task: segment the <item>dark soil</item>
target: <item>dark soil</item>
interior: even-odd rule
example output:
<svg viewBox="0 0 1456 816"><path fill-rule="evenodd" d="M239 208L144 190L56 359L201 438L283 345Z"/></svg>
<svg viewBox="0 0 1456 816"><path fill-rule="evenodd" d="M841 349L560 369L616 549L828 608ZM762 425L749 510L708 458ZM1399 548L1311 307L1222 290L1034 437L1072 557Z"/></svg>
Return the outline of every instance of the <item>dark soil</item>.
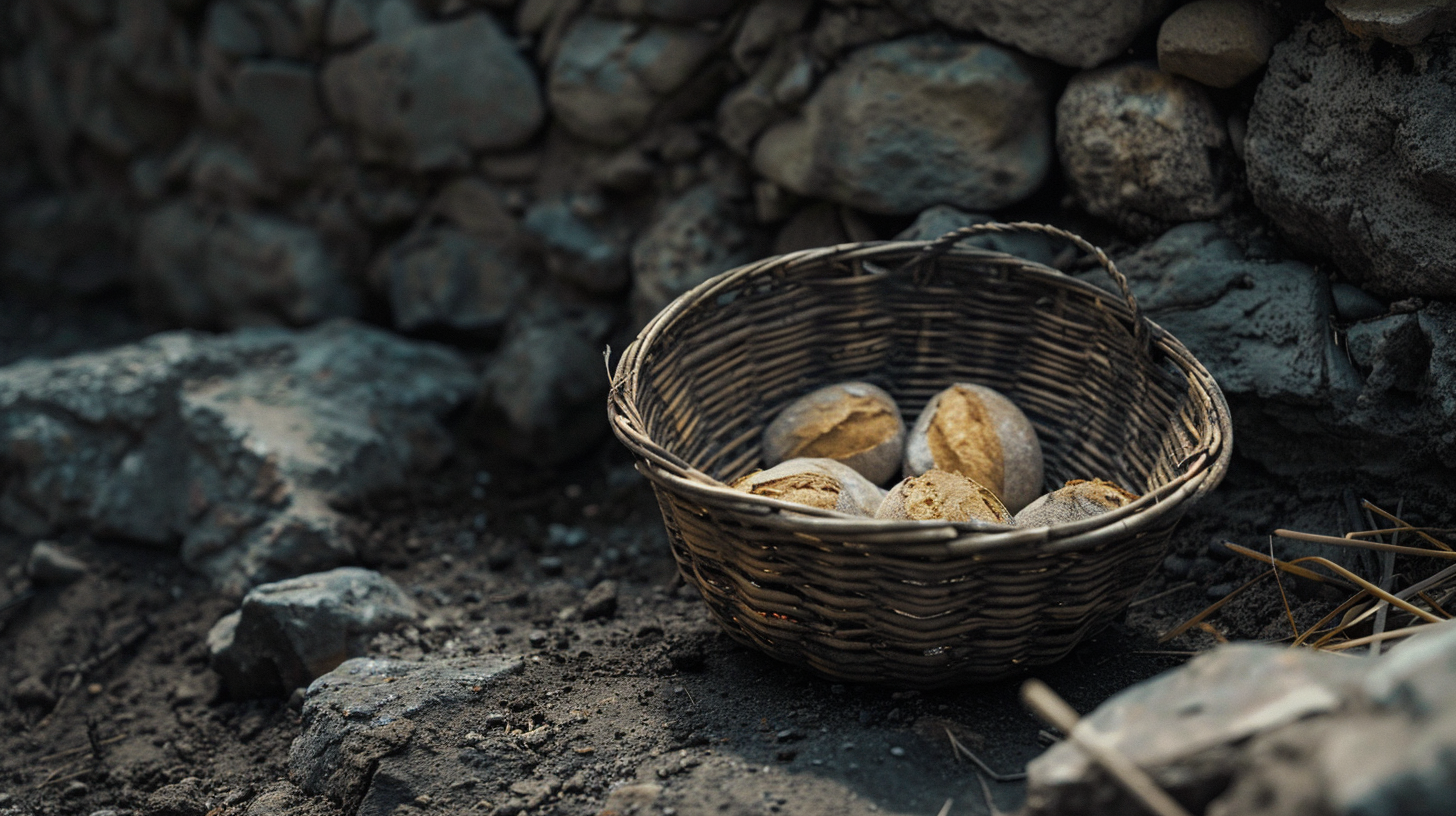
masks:
<svg viewBox="0 0 1456 816"><path fill-rule="evenodd" d="M460 786L455 802L418 802L415 812L595 813L624 782L661 786L646 813L933 814L953 798L952 814L988 813L976 772L951 751L947 730L1001 773L1015 773L1047 746L1050 735L1018 703L1019 680L926 693L836 684L761 656L719 634L695 591L678 579L651 492L614 440L572 467L549 472L497 460L463 428L461 451L444 471L418 481L413 490L357 509L363 563L381 570L416 595L429 614L421 625L375 639L373 654L405 658L498 653L524 656L526 668L484 703L519 731L550 723L557 734L551 750L501 761L483 778ZM241 814L287 778L286 753L300 726L299 700L226 701L207 665L206 632L238 599L220 597L169 553L77 537L62 541L92 565L91 575L69 586L29 588L21 567L31 541L0 539L0 666L0 814L90 814L106 810L152 813ZM1213 544L1226 539L1267 551L1267 535L1278 525L1334 534L1348 529L1345 497L1337 491L1298 491L1238 462L1223 487L1184 520L1164 568L1150 578L1140 602L1058 665L1034 672L1084 712L1129 685L1176 666L1222 639L1282 639L1290 634L1284 595L1299 627L1309 626L1345 596L1298 579L1263 582L1208 620L1209 626L1162 645L1157 637L1264 569ZM618 612L607 619L582 621L574 611L588 589L606 577L622 582ZM285 795L289 808L254 806L253 813L337 813L329 802ZM999 809L1016 808L1022 787L1014 782L989 785ZM190 777L203 798L177 804L176 788L158 789Z"/></svg>

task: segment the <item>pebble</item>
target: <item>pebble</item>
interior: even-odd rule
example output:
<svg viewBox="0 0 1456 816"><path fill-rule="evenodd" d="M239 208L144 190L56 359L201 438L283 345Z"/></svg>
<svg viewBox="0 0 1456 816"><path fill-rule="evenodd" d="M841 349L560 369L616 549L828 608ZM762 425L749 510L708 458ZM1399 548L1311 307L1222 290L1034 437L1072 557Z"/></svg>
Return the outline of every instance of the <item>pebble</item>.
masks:
<svg viewBox="0 0 1456 816"><path fill-rule="evenodd" d="M80 559L63 551L55 541L42 541L35 544L31 551L26 570L34 581L45 583L70 583L84 576L89 570L88 565Z"/></svg>
<svg viewBox="0 0 1456 816"><path fill-rule="evenodd" d="M615 615L618 605L618 585L616 581L610 580L603 580L589 591L581 604L580 613L583 620L590 620L600 618L610 618Z"/></svg>
<svg viewBox="0 0 1456 816"><path fill-rule="evenodd" d="M904 757L906 754L905 748L898 746L894 746L889 749L890 754L895 757Z"/></svg>
<svg viewBox="0 0 1456 816"><path fill-rule="evenodd" d="M538 559L538 566L545 575L552 576L558 576L562 574L564 570L564 563L561 558L554 556L545 556Z"/></svg>

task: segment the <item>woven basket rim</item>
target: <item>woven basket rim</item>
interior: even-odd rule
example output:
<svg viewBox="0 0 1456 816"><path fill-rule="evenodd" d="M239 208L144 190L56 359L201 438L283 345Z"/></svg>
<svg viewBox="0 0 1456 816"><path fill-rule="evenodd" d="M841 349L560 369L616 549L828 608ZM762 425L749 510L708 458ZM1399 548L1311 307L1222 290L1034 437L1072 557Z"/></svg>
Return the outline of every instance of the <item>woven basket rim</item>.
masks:
<svg viewBox="0 0 1456 816"><path fill-rule="evenodd" d="M1232 455L1232 421L1226 399L1212 375L1175 336L1145 316L1121 273L1104 253L1076 235L1042 224L983 224L954 231L933 241L869 241L802 250L765 258L716 275L679 296L647 323L623 352L611 376L607 416L615 434L635 455L639 472L659 486L720 509L755 517L756 522L795 536L839 541L847 544L889 542L920 545L905 554L959 556L1018 548L1048 553L1082 549L1150 527L1168 512L1219 484ZM1210 440L1178 465L1179 475L1121 508L1077 522L1031 528L1013 528L982 522L894 521L863 518L740 492L684 461L652 439L644 427L636 404L640 370L655 340L700 303L712 300L716 293L790 265L819 261L828 274L815 283L854 278L862 274L902 274L915 262L944 255L1008 266L1049 286L1062 287L1098 298L1148 354L1155 348L1187 378L1189 387L1203 390L1212 406ZM1121 301L1106 289L1044 265L1002 252L953 244L971 235L1029 231L1064 237L1093 255L1125 295ZM834 262L865 261L909 252L916 255L895 270L865 269L847 274L830 268Z"/></svg>

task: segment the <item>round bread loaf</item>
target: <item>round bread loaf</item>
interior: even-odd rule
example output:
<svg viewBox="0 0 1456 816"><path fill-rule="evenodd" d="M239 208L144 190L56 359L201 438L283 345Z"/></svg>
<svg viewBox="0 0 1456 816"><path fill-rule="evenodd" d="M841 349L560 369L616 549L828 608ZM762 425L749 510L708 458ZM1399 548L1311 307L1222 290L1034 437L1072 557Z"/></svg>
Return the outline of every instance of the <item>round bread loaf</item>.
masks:
<svg viewBox="0 0 1456 816"><path fill-rule="evenodd" d="M846 382L818 389L789 404L765 429L762 440L762 454L765 464L770 467L794 458L828 458L844 463L874 483L883 484L896 475L903 453L906 429L898 407L890 395L876 386L861 382Z"/></svg>
<svg viewBox="0 0 1456 816"><path fill-rule="evenodd" d="M828 458L796 458L781 463L767 470L757 471L735 481L731 486L735 489L762 496L858 516L874 517L886 492L873 484L858 472L842 463Z"/></svg>
<svg viewBox="0 0 1456 816"><path fill-rule="evenodd" d="M1033 501L1015 515L1015 524L1020 527L1032 527L1049 526L1086 519L1126 505L1136 500L1138 496L1109 481L1095 478L1089 481L1078 479L1067 481L1064 486Z"/></svg>
<svg viewBox="0 0 1456 816"><path fill-rule="evenodd" d="M907 477L938 469L959 473L991 489L1010 511L1017 512L1042 492L1043 472L1042 450L1035 429L1022 411L1006 397L989 387L966 383L957 383L932 397L912 428L905 444L904 470Z"/></svg>
<svg viewBox="0 0 1456 816"><path fill-rule="evenodd" d="M893 487L885 497L874 518L890 520L926 520L963 521L978 520L1010 525L1012 516L994 494L987 488L960 474L934 469L918 476L908 477Z"/></svg>

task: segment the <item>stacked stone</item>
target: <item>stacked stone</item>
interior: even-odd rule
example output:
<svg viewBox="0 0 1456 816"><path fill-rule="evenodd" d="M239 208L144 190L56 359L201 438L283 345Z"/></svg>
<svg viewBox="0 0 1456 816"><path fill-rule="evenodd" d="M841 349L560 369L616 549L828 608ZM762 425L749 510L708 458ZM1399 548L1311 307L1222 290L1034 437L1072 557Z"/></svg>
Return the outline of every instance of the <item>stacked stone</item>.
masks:
<svg viewBox="0 0 1456 816"><path fill-rule="evenodd" d="M222 330L266 324L302 326L346 315L495 352L479 401L496 415L502 444L547 460L572 457L600 438L601 346L623 340L673 298L712 275L772 252L890 236L903 227L919 237L1002 210L1063 219L1128 248L1160 237L1137 257L1166 320L1187 323L1190 342L1232 393L1336 409L1338 417L1378 417L1367 381L1378 358L1344 353L1331 329L1385 314L1392 300L1456 297L1453 234L1453 3L1329 3L1330 13L1297 2L1122 0L339 0L14 0L5 16L0 148L6 279L83 295L122 285L173 324ZM1453 418L1450 381L1433 362L1407 382L1431 422ZM1214 292L1178 255L1187 247L1219 247L1243 276ZM1441 349L1444 306L1406 303ZM1055 262L1058 248L984 240ZM1288 320L1237 320L1236 310L1261 306Z"/></svg>

